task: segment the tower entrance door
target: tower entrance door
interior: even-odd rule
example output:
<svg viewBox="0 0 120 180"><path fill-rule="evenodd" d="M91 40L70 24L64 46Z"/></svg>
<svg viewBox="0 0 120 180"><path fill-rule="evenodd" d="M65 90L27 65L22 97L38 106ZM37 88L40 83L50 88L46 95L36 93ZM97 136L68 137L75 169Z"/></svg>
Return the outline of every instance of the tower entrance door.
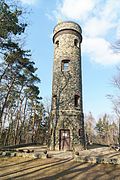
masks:
<svg viewBox="0 0 120 180"><path fill-rule="evenodd" d="M61 129L59 132L59 142L60 140L59 145L60 145L59 148L61 150L70 150L70 130L68 129Z"/></svg>

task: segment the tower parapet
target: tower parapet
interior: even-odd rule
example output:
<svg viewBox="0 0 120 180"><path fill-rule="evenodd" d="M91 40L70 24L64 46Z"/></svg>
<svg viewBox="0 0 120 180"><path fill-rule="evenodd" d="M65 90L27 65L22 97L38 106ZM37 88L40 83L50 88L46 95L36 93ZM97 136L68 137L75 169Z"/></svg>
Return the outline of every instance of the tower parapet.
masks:
<svg viewBox="0 0 120 180"><path fill-rule="evenodd" d="M80 36L81 41L82 40L82 36L81 36L82 32L82 30L80 26L78 24L71 21L65 21L67 22L62 22L57 24L55 27L53 33L54 31L53 40L54 43L55 38L59 35L63 33L69 33L67 32L75 34L79 36Z"/></svg>

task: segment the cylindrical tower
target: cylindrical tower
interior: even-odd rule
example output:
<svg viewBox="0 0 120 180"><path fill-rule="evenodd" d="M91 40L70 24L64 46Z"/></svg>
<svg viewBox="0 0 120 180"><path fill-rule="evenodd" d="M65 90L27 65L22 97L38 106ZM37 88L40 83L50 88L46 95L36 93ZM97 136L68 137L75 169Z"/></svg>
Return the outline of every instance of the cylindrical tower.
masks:
<svg viewBox="0 0 120 180"><path fill-rule="evenodd" d="M82 33L81 27L77 24L73 22L68 21L66 22L62 22L58 24L54 29L53 39L54 47L54 58L53 71L52 94L52 105L51 138L51 146L50 144L51 149L62 150L72 150L83 149L85 144L84 127L83 105L82 104L82 86L81 63L81 47L82 37L81 33Z"/></svg>

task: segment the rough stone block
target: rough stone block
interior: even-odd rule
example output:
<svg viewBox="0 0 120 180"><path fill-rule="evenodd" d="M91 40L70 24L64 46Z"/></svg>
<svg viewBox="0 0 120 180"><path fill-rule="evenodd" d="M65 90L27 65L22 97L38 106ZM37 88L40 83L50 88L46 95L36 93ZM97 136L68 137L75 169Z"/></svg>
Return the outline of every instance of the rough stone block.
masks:
<svg viewBox="0 0 120 180"><path fill-rule="evenodd" d="M115 158L111 159L109 159L109 163L112 164L118 164L118 160Z"/></svg>
<svg viewBox="0 0 120 180"><path fill-rule="evenodd" d="M2 156L6 156L7 153L6 152L2 152Z"/></svg>
<svg viewBox="0 0 120 180"><path fill-rule="evenodd" d="M16 152L12 152L14 153L11 153L11 157L15 157L16 156Z"/></svg>
<svg viewBox="0 0 120 180"><path fill-rule="evenodd" d="M46 154L43 152L37 152L39 153L35 153L34 156L34 157L44 159L46 159Z"/></svg>
<svg viewBox="0 0 120 180"><path fill-rule="evenodd" d="M46 156L47 158L51 158L54 157L50 154L47 154Z"/></svg>

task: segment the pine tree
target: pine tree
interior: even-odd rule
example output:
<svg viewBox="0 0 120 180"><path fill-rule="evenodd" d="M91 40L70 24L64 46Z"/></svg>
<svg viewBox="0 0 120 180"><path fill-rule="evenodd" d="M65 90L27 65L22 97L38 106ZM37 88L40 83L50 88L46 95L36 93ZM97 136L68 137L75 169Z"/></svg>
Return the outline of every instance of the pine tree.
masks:
<svg viewBox="0 0 120 180"><path fill-rule="evenodd" d="M3 145L12 144L18 144L25 140L30 128L32 128L34 135L36 123L34 123L38 117L37 112L39 111L34 108L37 106L41 107L40 98L41 100L40 93L38 86L38 83L40 83L40 79L37 77L36 72L37 69L33 61L31 61L31 54L29 50L24 50L21 45L21 40L18 44L17 38L21 36L22 32L23 34L27 25L28 24L20 22L20 17L22 13L21 9L13 5L7 4L2 0L0 3L0 50L2 61L0 65L0 92L1 90L0 99L0 138Z"/></svg>

